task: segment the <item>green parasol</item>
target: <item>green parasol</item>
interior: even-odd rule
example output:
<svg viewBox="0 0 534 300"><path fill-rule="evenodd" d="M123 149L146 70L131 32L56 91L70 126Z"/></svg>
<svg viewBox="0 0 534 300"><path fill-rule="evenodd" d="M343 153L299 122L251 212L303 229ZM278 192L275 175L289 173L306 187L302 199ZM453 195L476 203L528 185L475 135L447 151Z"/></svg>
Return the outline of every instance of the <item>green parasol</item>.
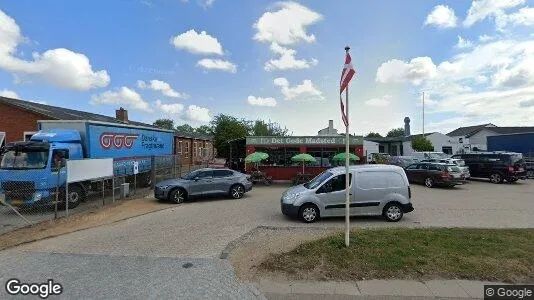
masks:
<svg viewBox="0 0 534 300"><path fill-rule="evenodd" d="M291 160L295 162L302 162L303 173L304 175L304 166L306 162L315 162L316 160L314 157L306 153L300 153L302 154L298 154L292 157Z"/></svg>
<svg viewBox="0 0 534 300"><path fill-rule="evenodd" d="M247 163L257 163L268 158L270 156L266 153L262 152L254 152L246 156L245 161Z"/></svg>
<svg viewBox="0 0 534 300"><path fill-rule="evenodd" d="M347 153L343 152L341 153L336 154L333 158L334 161L344 161ZM359 157L352 153L349 153L349 160L355 161L359 161L360 159Z"/></svg>

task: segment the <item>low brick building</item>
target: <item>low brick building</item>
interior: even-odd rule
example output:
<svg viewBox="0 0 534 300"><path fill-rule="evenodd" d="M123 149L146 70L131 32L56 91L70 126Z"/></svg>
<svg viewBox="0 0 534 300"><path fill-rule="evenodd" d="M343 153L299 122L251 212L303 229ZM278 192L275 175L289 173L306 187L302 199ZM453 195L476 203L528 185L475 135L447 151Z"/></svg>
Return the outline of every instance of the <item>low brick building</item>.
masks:
<svg viewBox="0 0 534 300"><path fill-rule="evenodd" d="M216 157L216 148L215 150L212 143L213 137L194 133L185 133L177 132L175 135L175 154L179 156L182 165L193 165L206 164L211 161Z"/></svg>

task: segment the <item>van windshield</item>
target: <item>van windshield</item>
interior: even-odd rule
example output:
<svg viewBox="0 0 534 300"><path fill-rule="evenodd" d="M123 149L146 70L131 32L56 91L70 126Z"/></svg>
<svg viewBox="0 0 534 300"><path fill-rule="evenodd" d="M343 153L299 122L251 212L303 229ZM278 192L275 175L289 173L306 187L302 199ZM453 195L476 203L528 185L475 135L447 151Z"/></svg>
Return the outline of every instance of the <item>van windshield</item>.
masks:
<svg viewBox="0 0 534 300"><path fill-rule="evenodd" d="M325 171L314 178L307 183L306 182L303 186L308 189L312 189L316 188L320 185L326 180L332 176L332 173L328 171Z"/></svg>

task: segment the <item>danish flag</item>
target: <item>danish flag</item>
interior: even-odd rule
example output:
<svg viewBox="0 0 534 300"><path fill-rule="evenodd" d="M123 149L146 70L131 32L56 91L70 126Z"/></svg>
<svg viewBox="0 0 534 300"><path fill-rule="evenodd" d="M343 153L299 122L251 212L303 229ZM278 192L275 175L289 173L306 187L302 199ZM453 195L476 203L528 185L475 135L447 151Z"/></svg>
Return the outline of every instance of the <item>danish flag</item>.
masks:
<svg viewBox="0 0 534 300"><path fill-rule="evenodd" d="M351 57L347 49L345 63L344 67L342 71L340 83L340 104L342 116L343 121L346 127L349 125L348 117L343 100L341 94L342 96L343 91L348 87L348 85L352 78L355 74L356 73L351 63Z"/></svg>

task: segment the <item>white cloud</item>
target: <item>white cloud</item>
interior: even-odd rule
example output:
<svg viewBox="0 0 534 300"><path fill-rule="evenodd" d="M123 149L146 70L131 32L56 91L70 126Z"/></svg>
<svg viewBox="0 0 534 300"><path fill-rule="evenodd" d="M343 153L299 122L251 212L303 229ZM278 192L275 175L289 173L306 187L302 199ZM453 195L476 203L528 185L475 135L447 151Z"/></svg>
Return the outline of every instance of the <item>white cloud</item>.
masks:
<svg viewBox="0 0 534 300"><path fill-rule="evenodd" d="M370 106L383 107L387 106L391 103L392 97L391 95L384 95L384 96L377 98L373 98L368 100L364 102L364 104Z"/></svg>
<svg viewBox="0 0 534 300"><path fill-rule="evenodd" d="M216 59L210 59L207 58L200 60L197 62L197 66L207 69L212 69L235 73L237 72L237 66L231 62L226 60Z"/></svg>
<svg viewBox="0 0 534 300"><path fill-rule="evenodd" d="M482 21L488 17L493 17L498 18L504 14L507 9L523 4L526 1L522 0L505 0L507 1L499 0L473 0L463 24L466 27L470 27L478 22Z"/></svg>
<svg viewBox="0 0 534 300"><path fill-rule="evenodd" d="M534 7L524 7L520 9L515 13L509 14L502 14L498 15L498 22L497 24L499 29L503 29L505 27L509 25L514 26L534 26Z"/></svg>
<svg viewBox="0 0 534 300"><path fill-rule="evenodd" d="M215 1L216 0L197 0L197 1L200 5L204 7L208 7L212 6Z"/></svg>
<svg viewBox="0 0 534 300"><path fill-rule="evenodd" d="M534 98L531 99L522 101L519 104L520 107L525 108L530 107L534 107Z"/></svg>
<svg viewBox="0 0 534 300"><path fill-rule="evenodd" d="M432 12L428 15L425 21L424 25L434 26L440 28L452 28L456 27L458 20L455 14L454 10L447 6L443 5L438 5L433 8Z"/></svg>
<svg viewBox="0 0 534 300"><path fill-rule="evenodd" d="M112 91L106 91L100 94L92 96L90 103L94 105L104 104L113 105L123 105L129 108L142 111L149 112L154 112L146 101L142 99L141 95L135 91L127 87L124 86Z"/></svg>
<svg viewBox="0 0 534 300"><path fill-rule="evenodd" d="M176 91L171 87L169 83L159 80L151 80L148 84L142 80L138 80L137 82L137 86L142 89L148 88L155 91L159 91L164 95L168 97L175 98L187 98L187 95Z"/></svg>
<svg viewBox="0 0 534 300"><path fill-rule="evenodd" d="M2 90L0 90L0 96L9 98L20 99L19 95L15 92L10 90L4 89Z"/></svg>
<svg viewBox="0 0 534 300"><path fill-rule="evenodd" d="M378 82L384 83L397 82L411 82L417 85L426 79L435 77L437 73L437 68L430 57L416 57L409 62L405 62L401 60L395 59L390 60L381 64L377 71L376 80Z"/></svg>
<svg viewBox="0 0 534 300"><path fill-rule="evenodd" d="M309 68L318 64L318 60L314 58L310 60L298 59L295 57L297 52L296 50L283 47L276 43L272 43L270 47L271 51L281 56L277 59L272 59L265 63L264 69L267 71L283 70L300 69L305 69Z"/></svg>
<svg viewBox="0 0 534 300"><path fill-rule="evenodd" d="M461 37L462 36L458 35L458 41L455 47L459 49L471 48L473 45L474 44L470 41Z"/></svg>
<svg viewBox="0 0 534 300"><path fill-rule="evenodd" d="M495 37L484 34L484 35L479 36L479 41L484 42L490 41L495 39Z"/></svg>
<svg viewBox="0 0 534 300"><path fill-rule="evenodd" d="M162 103L159 99L155 102L155 106L165 113L169 115L175 115L173 116L179 115L183 112L184 108L184 105L179 103L166 104Z"/></svg>
<svg viewBox="0 0 534 300"><path fill-rule="evenodd" d="M296 2L289 1L287 2L281 2L276 5L277 10L265 12L253 26L257 31L254 37L255 41L277 43L281 45L291 45L301 41L309 43L316 41L315 34L307 34L307 27L323 19L322 15Z"/></svg>
<svg viewBox="0 0 534 300"><path fill-rule="evenodd" d="M289 81L285 78L277 78L273 81L276 86L281 87L281 91L285 98L285 100L324 100L323 93L318 89L314 85L311 80L303 80L302 84L291 87Z"/></svg>
<svg viewBox="0 0 534 300"><path fill-rule="evenodd" d="M277 105L277 100L271 97L264 98L260 97L256 97L251 95L249 95L247 99L247 102L251 105L258 106L262 106L273 107Z"/></svg>
<svg viewBox="0 0 534 300"><path fill-rule="evenodd" d="M206 33L206 31L202 31L198 33L193 29L188 31L180 34L171 38L170 42L173 44L176 49L182 49L194 54L212 54L223 55L223 50L222 46L217 39Z"/></svg>
<svg viewBox="0 0 534 300"><path fill-rule="evenodd" d="M190 105L187 110L186 113L186 117L190 120L198 121L201 122L210 122L211 120L209 109L201 107L194 105Z"/></svg>
<svg viewBox="0 0 534 300"><path fill-rule="evenodd" d="M0 10L0 68L17 75L37 78L55 86L63 88L84 91L94 88L104 87L108 85L111 80L106 70L94 71L88 57L83 54L74 52L64 48L60 48L48 50L41 54L36 52L32 56L33 60L24 60L16 56L17 48L25 39L21 34L21 30L13 18L10 17Z"/></svg>

